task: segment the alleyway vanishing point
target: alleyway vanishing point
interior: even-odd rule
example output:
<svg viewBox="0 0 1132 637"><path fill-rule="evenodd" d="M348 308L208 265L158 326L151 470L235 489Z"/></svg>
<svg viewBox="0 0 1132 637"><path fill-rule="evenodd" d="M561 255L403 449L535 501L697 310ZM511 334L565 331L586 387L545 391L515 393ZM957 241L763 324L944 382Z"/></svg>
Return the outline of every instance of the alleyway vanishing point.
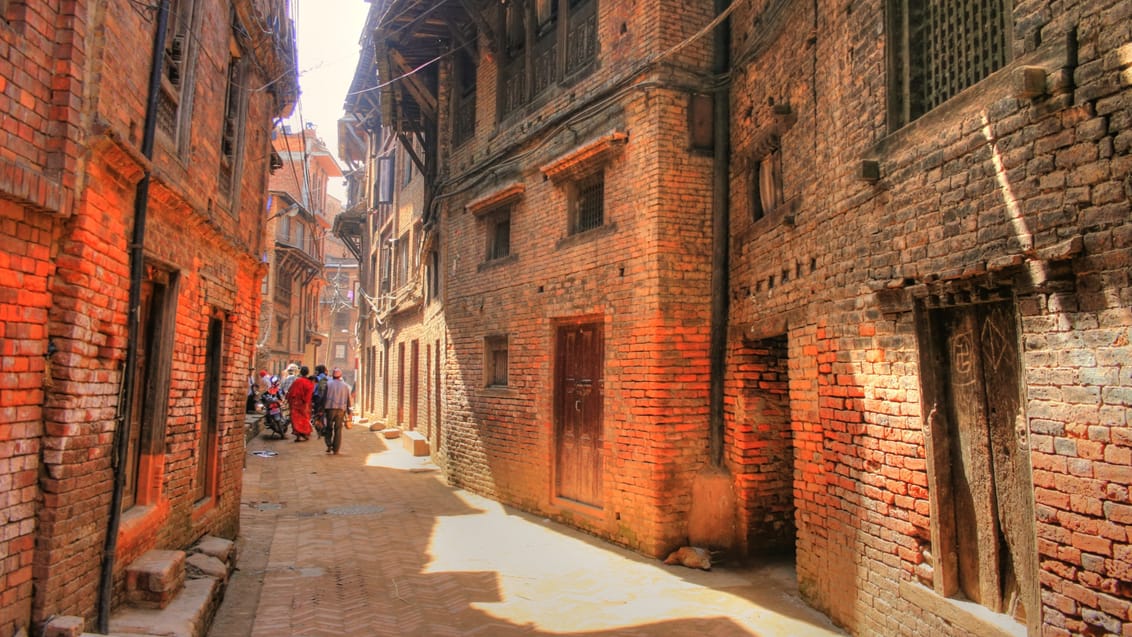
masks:
<svg viewBox="0 0 1132 637"><path fill-rule="evenodd" d="M844 634L798 597L790 566L719 567L710 572L666 565L541 518L532 516L445 484L437 467L363 427L346 431L341 455L327 455L320 441L301 443L256 438L249 443L245 470L238 563L209 637L359 636L536 635L556 636L819 636ZM279 455L262 457L256 451L275 451Z"/></svg>

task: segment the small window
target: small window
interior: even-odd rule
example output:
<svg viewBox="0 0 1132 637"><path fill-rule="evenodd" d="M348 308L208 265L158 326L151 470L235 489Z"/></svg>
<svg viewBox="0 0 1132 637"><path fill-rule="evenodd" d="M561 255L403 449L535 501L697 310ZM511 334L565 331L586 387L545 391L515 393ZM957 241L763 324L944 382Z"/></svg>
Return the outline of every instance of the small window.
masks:
<svg viewBox="0 0 1132 637"><path fill-rule="evenodd" d="M508 383L508 335L503 335L485 337L485 385L489 387L506 387Z"/></svg>
<svg viewBox="0 0 1132 637"><path fill-rule="evenodd" d="M511 210L508 206L486 217L487 233L486 260L490 261L506 257L511 254Z"/></svg>
<svg viewBox="0 0 1132 637"><path fill-rule="evenodd" d="M604 224L604 174L602 170L598 172L575 182L570 190L569 202L570 206L570 234L576 234L600 227Z"/></svg>
<svg viewBox="0 0 1132 637"><path fill-rule="evenodd" d="M375 186L375 204L385 204L392 203L393 199L394 181L394 159L391 155L382 157L378 159L378 173Z"/></svg>
<svg viewBox="0 0 1132 637"><path fill-rule="evenodd" d="M781 173L781 154L780 150L775 150L754 164L751 175L751 200L752 218L756 221L772 213L783 201L783 193Z"/></svg>
<svg viewBox="0 0 1132 637"><path fill-rule="evenodd" d="M287 327L287 319L281 318L276 320L276 337L275 341L278 346L282 346L286 345Z"/></svg>
<svg viewBox="0 0 1132 637"><path fill-rule="evenodd" d="M334 351L334 357L335 361L342 361L346 359L346 345L341 343L336 343Z"/></svg>

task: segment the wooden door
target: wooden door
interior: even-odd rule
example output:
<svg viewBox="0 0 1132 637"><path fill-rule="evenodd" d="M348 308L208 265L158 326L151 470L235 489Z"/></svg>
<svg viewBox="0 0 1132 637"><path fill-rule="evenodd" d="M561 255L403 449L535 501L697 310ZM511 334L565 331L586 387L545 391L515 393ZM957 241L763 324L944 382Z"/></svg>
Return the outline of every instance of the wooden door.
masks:
<svg viewBox="0 0 1132 637"><path fill-rule="evenodd" d="M602 502L603 452L603 421L602 416L603 388L603 342L601 325L597 323L559 327L557 338L555 422L556 426L556 470L557 494L561 497L597 506Z"/></svg>
<svg viewBox="0 0 1132 637"><path fill-rule="evenodd" d="M1011 302L1002 302L954 308L940 312L947 362L945 380L949 397L947 410L950 445L951 481L958 588L966 597L997 612L1007 613L1022 621L1037 611L1036 546L1028 442L1021 400L1021 369L1016 320Z"/></svg>
<svg viewBox="0 0 1132 637"><path fill-rule="evenodd" d="M142 450L142 432L144 425L146 390L148 375L148 361L152 344L152 334L154 327L151 320L154 291L154 283L149 280L143 280L141 285L138 312L138 328L142 335L138 340L132 384L132 399L126 432L128 439L128 446L124 461L124 484L120 508L124 511L136 505Z"/></svg>
<svg viewBox="0 0 1132 637"><path fill-rule="evenodd" d="M419 341L414 339L411 343L410 354L410 369L409 408L409 430L416 430L418 422L419 396L419 386L420 382L419 375Z"/></svg>

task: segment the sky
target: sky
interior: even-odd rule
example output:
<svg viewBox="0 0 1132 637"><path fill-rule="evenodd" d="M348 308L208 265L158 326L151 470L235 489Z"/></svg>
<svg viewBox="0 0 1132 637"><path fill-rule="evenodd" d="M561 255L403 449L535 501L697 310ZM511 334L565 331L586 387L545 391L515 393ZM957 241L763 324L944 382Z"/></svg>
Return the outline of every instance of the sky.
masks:
<svg viewBox="0 0 1132 637"><path fill-rule="evenodd" d="M342 107L359 59L361 33L370 4L364 0L290 0L292 18L296 29L300 93L299 106L287 123L294 131L305 125L315 124L319 134L337 160L337 121L343 114ZM332 179L328 186L328 192L345 203L345 189L340 179Z"/></svg>

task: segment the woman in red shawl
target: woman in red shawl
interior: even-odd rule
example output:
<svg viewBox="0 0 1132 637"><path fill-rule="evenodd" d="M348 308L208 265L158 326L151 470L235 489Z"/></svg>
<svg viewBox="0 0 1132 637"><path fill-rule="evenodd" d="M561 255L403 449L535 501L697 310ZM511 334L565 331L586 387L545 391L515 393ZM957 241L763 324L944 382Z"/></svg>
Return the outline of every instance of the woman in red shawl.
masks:
<svg viewBox="0 0 1132 637"><path fill-rule="evenodd" d="M309 373L308 367L304 366L299 370L299 375L291 384L286 396L289 405L293 431L295 435L295 442L307 441L312 431L311 422L311 402L314 389L314 383L307 377Z"/></svg>

